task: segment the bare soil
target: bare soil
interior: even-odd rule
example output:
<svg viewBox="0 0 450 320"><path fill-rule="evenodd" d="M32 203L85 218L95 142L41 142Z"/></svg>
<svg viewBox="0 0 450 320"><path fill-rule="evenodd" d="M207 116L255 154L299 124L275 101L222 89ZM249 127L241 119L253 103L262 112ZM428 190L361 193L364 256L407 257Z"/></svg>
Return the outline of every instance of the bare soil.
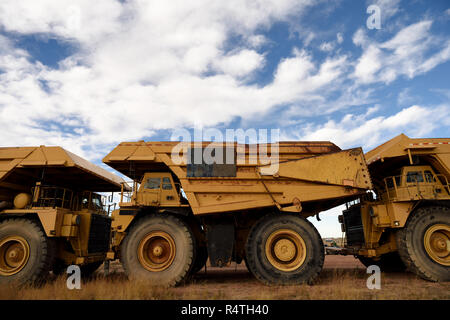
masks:
<svg viewBox="0 0 450 320"><path fill-rule="evenodd" d="M119 263L112 263L109 276L105 276L102 267L97 271L95 279L83 282L80 290L69 290L66 286L66 277L62 277L51 279L41 288L21 288L9 287L0 289L0 299L119 299L184 299L207 300L213 299L230 300L238 299L275 300L311 299L319 300L330 299L381 299L385 300L400 299L427 299L450 300L450 283L435 283L426 281L408 272L400 273L381 273L381 290L371 290L366 287L367 280L370 275L366 273L366 269L358 260L351 256L326 255L324 268L314 285L279 286L266 286L257 281L248 271L243 263L239 265L234 264L225 268L204 268L185 284L174 288L166 288L154 287L144 281L135 282L127 280Z"/></svg>

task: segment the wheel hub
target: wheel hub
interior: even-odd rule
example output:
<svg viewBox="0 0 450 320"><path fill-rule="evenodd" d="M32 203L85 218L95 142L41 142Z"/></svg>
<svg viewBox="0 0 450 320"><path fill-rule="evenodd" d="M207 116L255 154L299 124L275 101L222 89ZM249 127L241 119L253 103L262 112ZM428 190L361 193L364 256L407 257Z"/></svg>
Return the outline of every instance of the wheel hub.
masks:
<svg viewBox="0 0 450 320"><path fill-rule="evenodd" d="M138 256L139 260L143 267L149 271L153 272L157 272L162 271L168 268L172 263L175 257L176 250L175 243L173 239L168 233L161 231L153 231L144 237L140 242L138 249Z"/></svg>
<svg viewBox="0 0 450 320"><path fill-rule="evenodd" d="M275 243L274 250L275 256L280 260L286 262L292 260L296 253L296 249L295 245L291 240L287 239L280 239Z"/></svg>
<svg viewBox="0 0 450 320"><path fill-rule="evenodd" d="M19 236L12 236L5 238L0 241L0 275L9 276L13 275L19 272L24 268L28 261L30 253L30 249L28 244L26 240Z"/></svg>
<svg viewBox="0 0 450 320"><path fill-rule="evenodd" d="M272 233L268 238L265 245L265 251L267 259L273 266L279 270L286 272L292 271L297 269L304 263L306 256L306 246L304 241L300 235L293 230L285 229L281 229Z"/></svg>
<svg viewBox="0 0 450 320"><path fill-rule="evenodd" d="M424 236L424 246L426 251L430 258L441 265L450 266L450 226L442 224L438 224L429 228L426 232Z"/></svg>

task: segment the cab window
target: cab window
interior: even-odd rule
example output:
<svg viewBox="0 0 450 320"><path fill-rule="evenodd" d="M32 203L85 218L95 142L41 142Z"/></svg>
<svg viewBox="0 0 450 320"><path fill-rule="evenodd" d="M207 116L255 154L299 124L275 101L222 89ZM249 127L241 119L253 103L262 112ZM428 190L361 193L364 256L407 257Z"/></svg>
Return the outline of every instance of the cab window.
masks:
<svg viewBox="0 0 450 320"><path fill-rule="evenodd" d="M395 178L395 183L397 187L401 186L401 177L399 176L394 176L396 177L392 177L386 178L386 183L388 188L394 188L394 180Z"/></svg>
<svg viewBox="0 0 450 320"><path fill-rule="evenodd" d="M422 172L416 171L411 171L407 173L407 181L408 183L419 182L424 182L424 180Z"/></svg>
<svg viewBox="0 0 450 320"><path fill-rule="evenodd" d="M423 173L425 174L425 178L426 182L432 183L437 181L435 179L432 172L428 170L427 170Z"/></svg>
<svg viewBox="0 0 450 320"><path fill-rule="evenodd" d="M162 183L162 189L165 190L172 190L172 185L170 179L171 178L165 177L164 176Z"/></svg>
<svg viewBox="0 0 450 320"><path fill-rule="evenodd" d="M145 183L144 188L147 189L160 189L161 181L161 179L159 178L148 178Z"/></svg>

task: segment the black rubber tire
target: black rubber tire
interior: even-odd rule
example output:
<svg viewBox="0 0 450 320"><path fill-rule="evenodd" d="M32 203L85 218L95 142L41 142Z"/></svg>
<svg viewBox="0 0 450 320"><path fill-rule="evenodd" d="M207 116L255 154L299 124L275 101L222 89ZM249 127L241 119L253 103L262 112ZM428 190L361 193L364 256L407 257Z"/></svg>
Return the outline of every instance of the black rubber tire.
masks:
<svg viewBox="0 0 450 320"><path fill-rule="evenodd" d="M271 214L260 219L252 228L249 234L246 244L246 263L249 270L257 279L266 284L271 285L294 285L306 283L312 284L318 276L322 269L324 261L324 248L322 240L317 230L310 222L305 219L295 215L285 214ZM287 229L295 231L304 240L306 248L306 257L304 262L295 270L287 272L279 270L270 263L266 256L265 249L265 244L270 234L279 229Z"/></svg>
<svg viewBox="0 0 450 320"><path fill-rule="evenodd" d="M180 284L185 280L193 266L195 258L195 239L189 227L185 222L178 218L170 215L152 214L141 219L135 223L125 238L121 246L121 261L127 275L130 279L147 280L151 285L166 286L174 286ZM168 268L162 271L154 272L145 269L140 262L138 256L138 251L139 243L150 231L163 231L169 234L173 239L175 243L176 249L174 260Z"/></svg>
<svg viewBox="0 0 450 320"><path fill-rule="evenodd" d="M191 275L193 275L199 272L205 265L207 261L208 257L207 247L203 246L199 246L201 247L197 247L196 254L195 262L194 263L191 271L190 272Z"/></svg>
<svg viewBox="0 0 450 320"><path fill-rule="evenodd" d="M404 272L406 269L406 267L399 255L398 252L391 252L385 254L381 256L379 260L376 260L372 258L361 256L356 256L361 262L364 266L368 267L371 265L375 265L379 266L382 272Z"/></svg>
<svg viewBox="0 0 450 320"><path fill-rule="evenodd" d="M208 253L206 245L206 237L201 225L201 222L193 217L189 217L184 220L190 228L194 236L195 243L194 262L192 267L188 275L193 275L200 271L205 265L207 261L208 257Z"/></svg>
<svg viewBox="0 0 450 320"><path fill-rule="evenodd" d="M438 263L431 259L425 250L424 241L424 236L427 230L432 226L438 224L443 224L450 225L450 208L434 206L422 207L414 211L408 219L406 225L396 234L398 251L401 258L409 270L426 280L437 282L438 281L450 281L450 267Z"/></svg>
<svg viewBox="0 0 450 320"><path fill-rule="evenodd" d="M41 227L38 222L29 219L15 218L13 219L7 219L0 223L0 240L10 236L19 236L26 240L30 251L28 260L25 266L16 274L9 276L4 276L0 275L0 285L9 284L25 285L26 284L39 285L45 282L52 267L55 254L52 246L44 231Z"/></svg>

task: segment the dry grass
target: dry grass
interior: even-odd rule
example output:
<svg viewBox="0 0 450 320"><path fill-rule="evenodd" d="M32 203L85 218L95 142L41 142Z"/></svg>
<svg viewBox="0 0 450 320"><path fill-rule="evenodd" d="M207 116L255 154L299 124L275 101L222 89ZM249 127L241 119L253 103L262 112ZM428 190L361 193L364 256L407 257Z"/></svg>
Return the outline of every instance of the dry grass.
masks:
<svg viewBox="0 0 450 320"><path fill-rule="evenodd" d="M183 286L172 288L153 287L144 281L128 281L119 268L106 277L100 272L95 279L82 283L81 290L67 290L65 276L51 279L41 288L28 287L19 289L11 286L0 290L0 300L8 299L45 300L61 299L66 300L125 300L210 300L214 299L225 300L245 299L264 300L277 300L312 299L316 300L331 299L343 300L348 299L388 299L433 299L446 300L450 299L450 283L433 283L422 280L409 273L395 274L382 274L381 285L381 290L369 290L366 286L367 275L364 268L359 267L343 267L338 264L340 268L327 267L323 270L316 284L312 286L305 285L280 287L276 286L269 287L261 284L251 276L243 266L222 270L210 269L207 273L201 272L188 283Z"/></svg>

